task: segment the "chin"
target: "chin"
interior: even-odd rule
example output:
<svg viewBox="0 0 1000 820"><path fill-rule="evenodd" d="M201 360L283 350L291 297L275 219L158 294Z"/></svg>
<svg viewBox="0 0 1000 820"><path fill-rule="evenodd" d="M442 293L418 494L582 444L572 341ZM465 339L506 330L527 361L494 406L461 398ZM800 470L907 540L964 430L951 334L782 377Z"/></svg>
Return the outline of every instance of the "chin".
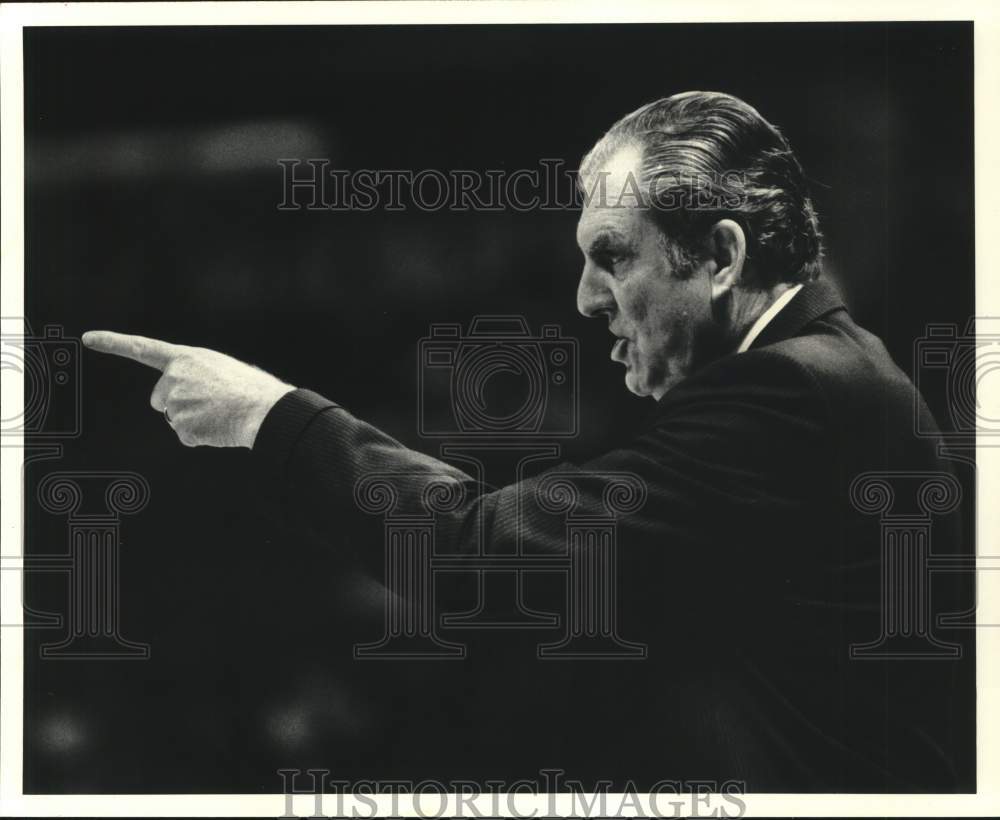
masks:
<svg viewBox="0 0 1000 820"><path fill-rule="evenodd" d="M641 397L651 396L653 392L649 387L646 381L639 378L630 370L625 374L625 385L628 390L635 395Z"/></svg>
<svg viewBox="0 0 1000 820"><path fill-rule="evenodd" d="M658 400L671 389L684 380L684 376L679 374L664 374L654 380L650 378L648 374L644 374L644 377L639 377L630 370L625 375L625 383L628 390L639 397L651 397Z"/></svg>

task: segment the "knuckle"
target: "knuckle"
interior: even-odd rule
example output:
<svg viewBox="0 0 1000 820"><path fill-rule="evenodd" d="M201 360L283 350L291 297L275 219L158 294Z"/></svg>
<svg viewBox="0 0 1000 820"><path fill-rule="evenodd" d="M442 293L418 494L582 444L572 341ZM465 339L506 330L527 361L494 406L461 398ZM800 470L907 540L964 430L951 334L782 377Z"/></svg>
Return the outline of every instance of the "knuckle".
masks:
<svg viewBox="0 0 1000 820"><path fill-rule="evenodd" d="M165 408L168 398L168 390L166 384L161 381L159 381L150 395L149 402L152 408L160 412Z"/></svg>

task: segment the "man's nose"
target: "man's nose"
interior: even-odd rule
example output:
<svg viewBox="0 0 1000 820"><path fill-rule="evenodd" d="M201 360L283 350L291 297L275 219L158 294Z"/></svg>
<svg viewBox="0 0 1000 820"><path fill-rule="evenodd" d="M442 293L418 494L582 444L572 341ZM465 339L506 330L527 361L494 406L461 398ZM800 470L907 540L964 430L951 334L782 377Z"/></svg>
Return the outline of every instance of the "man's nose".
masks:
<svg viewBox="0 0 1000 820"><path fill-rule="evenodd" d="M579 312L590 319L613 309L614 304L613 297L610 291L603 282L600 274L591 263L587 263L582 271L577 293L577 307Z"/></svg>

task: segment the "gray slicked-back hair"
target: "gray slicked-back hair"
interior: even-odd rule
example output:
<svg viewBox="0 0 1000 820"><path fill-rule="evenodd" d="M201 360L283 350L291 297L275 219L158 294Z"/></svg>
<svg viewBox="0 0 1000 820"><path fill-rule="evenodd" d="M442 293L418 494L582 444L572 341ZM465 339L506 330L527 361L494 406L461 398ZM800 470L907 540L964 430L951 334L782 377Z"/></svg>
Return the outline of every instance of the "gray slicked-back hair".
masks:
<svg viewBox="0 0 1000 820"><path fill-rule="evenodd" d="M689 91L649 103L617 121L582 160L579 179L583 188L619 150L632 147L640 150L643 198L669 244L687 260L697 257L708 228L721 218L731 218L740 223L747 235L747 249L754 273L752 286L769 287L779 282L803 282L817 277L821 271L822 239L816 213L807 192L804 171L784 136L753 107L734 96L717 92Z"/></svg>

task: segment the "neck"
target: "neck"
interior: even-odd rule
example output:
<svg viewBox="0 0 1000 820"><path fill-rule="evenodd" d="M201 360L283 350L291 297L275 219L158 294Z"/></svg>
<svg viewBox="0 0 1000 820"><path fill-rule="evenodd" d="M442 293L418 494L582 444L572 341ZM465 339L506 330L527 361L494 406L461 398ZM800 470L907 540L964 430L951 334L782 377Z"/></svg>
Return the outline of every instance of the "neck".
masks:
<svg viewBox="0 0 1000 820"><path fill-rule="evenodd" d="M795 283L781 282L768 289L760 289L748 290L737 287L732 292L728 314L728 342L733 349L737 348L752 326L769 307L784 293L796 285Z"/></svg>

